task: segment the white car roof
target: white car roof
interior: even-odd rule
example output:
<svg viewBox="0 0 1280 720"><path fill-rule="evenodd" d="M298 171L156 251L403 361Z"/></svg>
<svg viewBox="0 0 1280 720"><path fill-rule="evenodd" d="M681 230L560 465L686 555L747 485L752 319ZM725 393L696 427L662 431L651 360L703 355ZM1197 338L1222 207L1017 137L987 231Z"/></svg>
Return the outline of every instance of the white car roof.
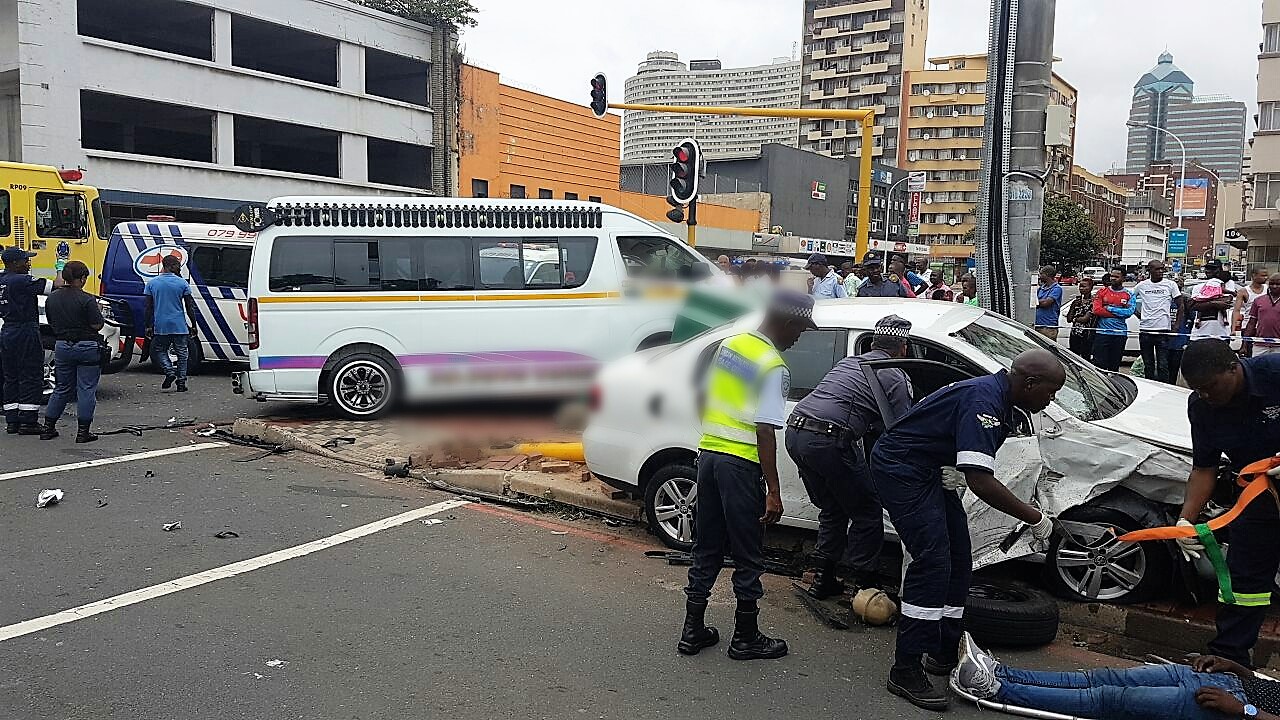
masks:
<svg viewBox="0 0 1280 720"><path fill-rule="evenodd" d="M911 322L913 335L945 337L971 323L985 313L984 309L960 303L917 299L889 298L851 298L847 299L817 301L814 311L814 321L821 327L844 327L854 329L872 329L881 318L890 315L897 315Z"/></svg>

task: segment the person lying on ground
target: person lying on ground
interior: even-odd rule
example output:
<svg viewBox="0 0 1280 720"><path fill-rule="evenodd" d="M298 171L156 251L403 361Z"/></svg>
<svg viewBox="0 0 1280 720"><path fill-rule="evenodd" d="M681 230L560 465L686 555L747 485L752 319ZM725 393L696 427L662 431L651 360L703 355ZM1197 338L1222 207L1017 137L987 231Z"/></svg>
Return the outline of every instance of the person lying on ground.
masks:
<svg viewBox="0 0 1280 720"><path fill-rule="evenodd" d="M1009 667L984 652L966 632L961 642L961 659L952 676L953 686L974 697L1014 707L1076 717L1112 720L1204 720L1230 718L1255 718L1271 720L1280 719L1280 683L1261 677L1238 663L1211 655L1198 656L1191 665L1173 664L1139 666L1128 669L1103 668L1081 672L1034 671Z"/></svg>

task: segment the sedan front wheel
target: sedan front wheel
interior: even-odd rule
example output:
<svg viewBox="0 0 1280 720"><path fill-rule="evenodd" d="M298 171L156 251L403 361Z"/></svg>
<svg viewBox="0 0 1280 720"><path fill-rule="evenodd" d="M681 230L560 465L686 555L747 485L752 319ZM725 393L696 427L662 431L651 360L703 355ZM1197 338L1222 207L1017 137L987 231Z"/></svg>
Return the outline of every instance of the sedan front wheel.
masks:
<svg viewBox="0 0 1280 720"><path fill-rule="evenodd" d="M688 551L693 547L694 521L697 499L696 471L693 465L681 462L661 467L648 482L645 492L645 509L649 527L665 545L677 550Z"/></svg>

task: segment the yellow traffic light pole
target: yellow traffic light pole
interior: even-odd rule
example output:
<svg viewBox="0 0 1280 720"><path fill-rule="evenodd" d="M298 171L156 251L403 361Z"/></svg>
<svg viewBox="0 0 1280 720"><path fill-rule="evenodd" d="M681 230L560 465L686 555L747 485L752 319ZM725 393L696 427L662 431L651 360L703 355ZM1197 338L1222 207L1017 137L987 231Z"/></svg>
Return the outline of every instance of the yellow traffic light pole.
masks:
<svg viewBox="0 0 1280 720"><path fill-rule="evenodd" d="M609 103L608 109L706 115L772 117L811 119L832 119L853 120L861 122L861 152L859 168L858 219L856 234L856 259L860 260L867 252L869 239L874 117L874 111L867 109L789 109L745 108L714 106L676 106Z"/></svg>

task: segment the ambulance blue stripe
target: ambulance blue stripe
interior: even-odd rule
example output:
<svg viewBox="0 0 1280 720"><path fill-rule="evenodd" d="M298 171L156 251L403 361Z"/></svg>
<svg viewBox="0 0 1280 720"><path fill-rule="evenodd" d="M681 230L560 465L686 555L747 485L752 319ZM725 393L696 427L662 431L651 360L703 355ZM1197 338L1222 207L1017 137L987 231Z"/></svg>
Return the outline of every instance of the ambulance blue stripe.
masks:
<svg viewBox="0 0 1280 720"><path fill-rule="evenodd" d="M194 264L188 263L188 270L196 287L205 307L221 332L222 338L210 330L206 335L215 354L224 360L229 359L222 348L229 345L234 355L244 357L245 353L241 348L232 329L217 307L217 303L209 288L205 283ZM206 313L201 312L202 319Z"/></svg>

